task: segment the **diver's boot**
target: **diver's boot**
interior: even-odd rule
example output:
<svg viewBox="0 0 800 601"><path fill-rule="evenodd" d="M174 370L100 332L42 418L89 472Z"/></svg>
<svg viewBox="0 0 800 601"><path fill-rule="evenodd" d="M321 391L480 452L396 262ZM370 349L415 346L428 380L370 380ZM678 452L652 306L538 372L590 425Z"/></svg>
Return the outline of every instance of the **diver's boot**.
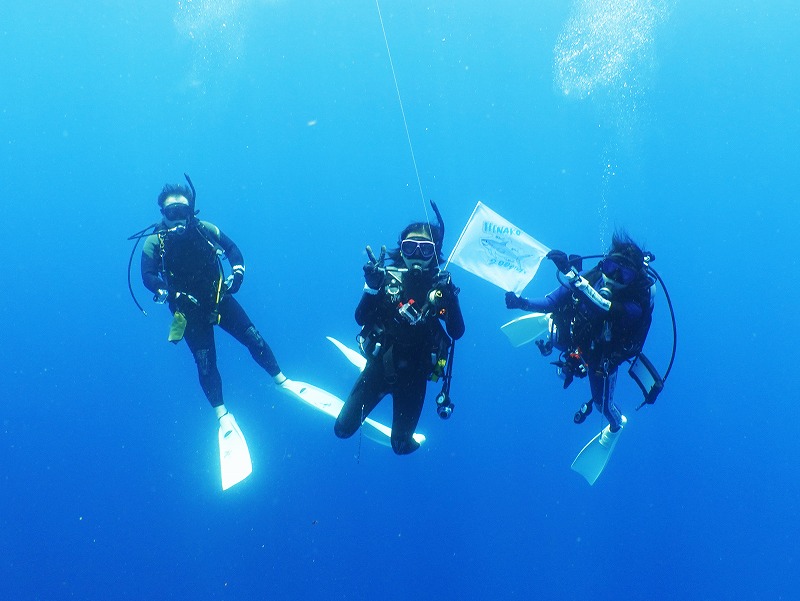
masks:
<svg viewBox="0 0 800 601"><path fill-rule="evenodd" d="M283 385L286 381L287 379L285 375L281 372L279 372L279 373L272 377L275 384L279 386Z"/></svg>
<svg viewBox="0 0 800 601"><path fill-rule="evenodd" d="M599 443L606 448L611 448L627 422L627 420L624 415L621 417L620 426L617 430L612 432L610 424L604 428Z"/></svg>

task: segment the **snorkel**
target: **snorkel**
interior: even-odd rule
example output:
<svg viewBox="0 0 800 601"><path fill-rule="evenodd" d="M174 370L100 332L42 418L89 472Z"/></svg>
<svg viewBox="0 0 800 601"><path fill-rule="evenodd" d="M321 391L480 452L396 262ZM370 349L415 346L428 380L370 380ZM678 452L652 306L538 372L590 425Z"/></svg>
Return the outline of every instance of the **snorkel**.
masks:
<svg viewBox="0 0 800 601"><path fill-rule="evenodd" d="M200 211L195 211L196 201L196 191L192 181L188 174L184 172L184 176L190 188L192 193L192 197L190 201L190 205L193 211L194 216Z"/></svg>
<svg viewBox="0 0 800 601"><path fill-rule="evenodd" d="M439 230L439 239L440 237L439 243L443 240L444 236L445 228L441 214L435 202L431 198L430 203L435 214L437 218L437 227Z"/></svg>

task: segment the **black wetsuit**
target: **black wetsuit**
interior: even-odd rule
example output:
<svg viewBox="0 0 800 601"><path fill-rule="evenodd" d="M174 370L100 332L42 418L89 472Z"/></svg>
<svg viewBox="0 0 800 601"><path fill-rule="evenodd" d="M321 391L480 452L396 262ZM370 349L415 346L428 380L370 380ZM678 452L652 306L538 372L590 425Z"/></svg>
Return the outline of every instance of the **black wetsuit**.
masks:
<svg viewBox="0 0 800 601"><path fill-rule="evenodd" d="M172 314L180 311L186 318L185 339L195 359L201 387L213 407L223 405L222 380L217 368L214 325L218 325L249 349L256 362L273 377L281 372L273 353L233 295L225 292L217 249L223 251L231 265L245 265L242 254L234 242L210 222L193 220L183 233L169 232L165 226L146 239L141 259L141 271L144 284L150 291L167 290L169 308Z"/></svg>
<svg viewBox="0 0 800 601"><path fill-rule="evenodd" d="M413 438L424 403L427 382L437 359L446 354L451 339L456 340L464 334L465 327L457 296L451 286L436 308L422 312L428 316L414 324L400 314L398 306L414 299L413 306L422 311L435 280L436 269L415 273L389 268L377 294L364 293L355 313L356 322L365 328L361 331L368 339L366 345L367 365L355 384L335 424L335 434L341 438L352 436L359 428L363 420L387 394L392 394L393 410L391 443L395 454L409 454L420 446ZM446 327L446 334L442 325L443 320Z"/></svg>

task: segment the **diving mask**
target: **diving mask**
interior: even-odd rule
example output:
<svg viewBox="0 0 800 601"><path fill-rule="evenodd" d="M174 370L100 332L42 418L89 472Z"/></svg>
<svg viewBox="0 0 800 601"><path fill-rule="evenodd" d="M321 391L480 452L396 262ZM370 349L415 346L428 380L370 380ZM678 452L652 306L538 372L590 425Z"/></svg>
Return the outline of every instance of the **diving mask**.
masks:
<svg viewBox="0 0 800 601"><path fill-rule="evenodd" d="M637 278L638 271L634 268L610 257L606 257L601 262L601 269L604 276L616 284L625 285L631 284Z"/></svg>
<svg viewBox="0 0 800 601"><path fill-rule="evenodd" d="M178 203L172 203L167 205L162 209L162 213L167 221L171 221L172 222L188 220L192 214L191 208L188 204Z"/></svg>
<svg viewBox="0 0 800 601"><path fill-rule="evenodd" d="M427 240L422 240L406 239L401 242L400 248L403 256L410 259L418 256L424 260L429 260L435 255L435 246L434 242Z"/></svg>

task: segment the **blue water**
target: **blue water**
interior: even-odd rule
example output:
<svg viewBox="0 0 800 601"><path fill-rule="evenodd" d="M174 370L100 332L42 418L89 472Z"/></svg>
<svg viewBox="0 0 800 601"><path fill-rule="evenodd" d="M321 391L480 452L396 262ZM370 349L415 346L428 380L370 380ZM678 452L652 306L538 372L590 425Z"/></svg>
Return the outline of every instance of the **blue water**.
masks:
<svg viewBox="0 0 800 601"><path fill-rule="evenodd" d="M572 0L470 2L381 0L382 13L423 192L419 188L376 6L373 1L211 0L37 3L8 0L0 5L0 180L6 251L0 358L0 598L9 600L210 599L424 599L771 600L799 598L796 325L799 138L796 4L784 1ZM445 217L449 249L478 199L550 247L586 254L601 252L620 225L654 252L678 314L678 358L659 402L636 413L640 394L628 377L620 378L618 402L630 421L606 471L593 488L568 468L577 451L603 426L596 414L578 428L570 416L587 397L585 381L566 390L534 348L512 349L497 328L510 318L499 289L453 266L468 330L458 347L452 395L458 408L450 422L438 420L429 397L420 426L429 441L413 456L400 457L366 439L337 440L330 419L280 395L243 349L222 333L217 340L227 402L249 439L255 473L230 491L220 491L214 415L199 388L190 352L165 342L169 317L142 288L134 262L134 289L150 316L139 314L126 289L127 236L157 219L156 196L164 182L180 182L185 171L193 176L202 217L219 225L243 250L249 271L238 298L272 346L286 374L346 395L356 374L324 337L353 341L365 245L393 244L404 224L424 217L422 196L436 199ZM661 296L646 351L663 370L669 356L672 328ZM532 281L526 295L542 294L556 284L549 266Z"/></svg>

